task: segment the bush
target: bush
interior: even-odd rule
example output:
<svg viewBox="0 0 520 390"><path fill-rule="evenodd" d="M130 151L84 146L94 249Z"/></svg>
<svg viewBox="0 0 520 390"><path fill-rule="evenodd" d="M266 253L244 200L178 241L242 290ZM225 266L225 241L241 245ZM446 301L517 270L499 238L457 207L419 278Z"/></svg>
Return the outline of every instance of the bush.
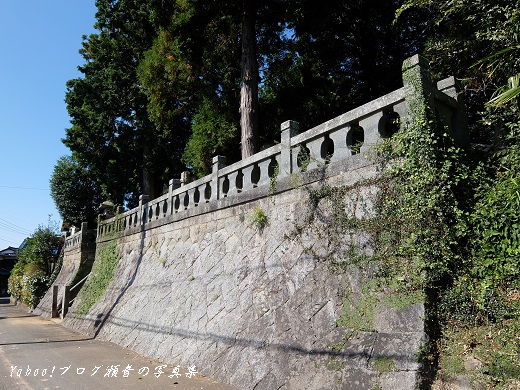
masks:
<svg viewBox="0 0 520 390"><path fill-rule="evenodd" d="M51 276L51 265L55 257L55 253L60 251L60 239L56 233L56 228L40 226L31 237L27 240L27 244L20 252L18 261L14 266L8 281L8 292L14 297L21 300L25 305L31 308L36 307L50 285L55 278L59 269L59 262L56 264L55 271Z"/></svg>
<svg viewBox="0 0 520 390"><path fill-rule="evenodd" d="M49 277L42 273L34 274L33 275L29 274L22 276L22 284L21 299L24 304L29 307L32 308L36 307L48 288Z"/></svg>
<svg viewBox="0 0 520 390"><path fill-rule="evenodd" d="M12 296L16 298L20 299L22 294L22 275L15 274L11 274L11 275L8 280L8 293Z"/></svg>

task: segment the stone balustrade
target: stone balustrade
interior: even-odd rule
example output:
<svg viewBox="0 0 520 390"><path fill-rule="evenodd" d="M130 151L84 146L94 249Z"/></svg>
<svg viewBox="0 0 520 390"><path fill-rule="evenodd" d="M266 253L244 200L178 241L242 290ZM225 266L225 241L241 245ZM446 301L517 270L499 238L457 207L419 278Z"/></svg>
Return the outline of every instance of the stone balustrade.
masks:
<svg viewBox="0 0 520 390"><path fill-rule="evenodd" d="M428 73L424 58L415 56L404 62L403 73L408 71L408 78L404 77L403 87L306 131L299 133L299 124L291 120L281 124L281 136L280 143L236 163L226 166L224 156L214 156L211 174L187 184L181 185L179 180L170 180L168 193L149 201L146 196L142 196L138 207L120 214L114 218L98 223L98 240L108 239L117 233L133 232L137 229L144 229L151 224L155 225L160 221L167 223L176 220L170 216L181 214L192 215L198 210L214 211L200 206L231 198L243 193L253 193L256 189L265 188L262 194L277 181L295 174L314 170L329 164L336 164L355 158L364 158L379 141L392 136L409 119L407 115L410 100L413 94L427 94L435 114L442 118L456 140L464 143L467 139L465 130L464 111L457 93L455 79L452 77L439 81L436 87L423 77ZM410 74L420 76L422 84L418 87L410 79ZM227 204L221 201L223 207Z"/></svg>
<svg viewBox="0 0 520 390"><path fill-rule="evenodd" d="M85 223L82 223L81 229L65 239L64 247L64 251L66 252L74 250L80 249L82 243L84 239L88 233L87 227L87 223L83 222Z"/></svg>

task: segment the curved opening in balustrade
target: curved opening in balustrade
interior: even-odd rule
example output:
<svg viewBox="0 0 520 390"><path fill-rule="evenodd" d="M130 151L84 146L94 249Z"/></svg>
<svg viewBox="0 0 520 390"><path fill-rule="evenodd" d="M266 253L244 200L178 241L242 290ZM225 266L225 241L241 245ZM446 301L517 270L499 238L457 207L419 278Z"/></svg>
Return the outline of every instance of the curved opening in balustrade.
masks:
<svg viewBox="0 0 520 390"><path fill-rule="evenodd" d="M168 210L168 204L167 200L164 200L162 209L163 213L164 218L167 214Z"/></svg>
<svg viewBox="0 0 520 390"><path fill-rule="evenodd" d="M310 150L305 145L301 144L299 150L297 157L297 167L301 170L299 171L303 172L307 171L307 169L311 161L311 157Z"/></svg>
<svg viewBox="0 0 520 390"><path fill-rule="evenodd" d="M204 198L206 203L210 201L212 192L211 185L208 183L206 183L204 190Z"/></svg>
<svg viewBox="0 0 520 390"><path fill-rule="evenodd" d="M251 172L251 177L250 177L253 188L257 187L258 183L260 179L261 173L260 167L256 164L255 164Z"/></svg>
<svg viewBox="0 0 520 390"><path fill-rule="evenodd" d="M183 204L184 210L188 209L189 205L189 195L187 191L184 195L183 200Z"/></svg>
<svg viewBox="0 0 520 390"><path fill-rule="evenodd" d="M198 188L196 188L194 192L193 199L195 208L196 207L197 207L200 201L200 192Z"/></svg>
<svg viewBox="0 0 520 390"><path fill-rule="evenodd" d="M151 205L148 210L148 222L150 222L152 220L153 216L153 208Z"/></svg>
<svg viewBox="0 0 520 390"><path fill-rule="evenodd" d="M222 192L224 197L226 197L229 191L230 183L229 178L226 176L223 181L222 184Z"/></svg>
<svg viewBox="0 0 520 390"><path fill-rule="evenodd" d="M328 135L326 135L321 145L320 151L320 155L323 160L324 160L325 164L329 164L331 160L334 153L334 142L330 139Z"/></svg>
<svg viewBox="0 0 520 390"><path fill-rule="evenodd" d="M399 131L400 127L400 123L401 123L399 114L393 111L388 111L390 112L385 112L379 122L378 127L378 131L380 135L383 139L389 138Z"/></svg>
<svg viewBox="0 0 520 390"><path fill-rule="evenodd" d="M143 209L142 217L141 221L142 219L143 223L146 222L147 218L147 209L145 209L147 208Z"/></svg>
<svg viewBox="0 0 520 390"><path fill-rule="evenodd" d="M279 171L279 165L276 159L273 157L270 162L269 166L268 167L268 175L271 179L272 178L278 175Z"/></svg>
<svg viewBox="0 0 520 390"><path fill-rule="evenodd" d="M157 220L159 217L161 210L160 203L157 203L155 210L155 219Z"/></svg>
<svg viewBox="0 0 520 390"><path fill-rule="evenodd" d="M177 194L174 198L173 205L174 203L174 208L175 212L178 212L180 207L180 199L178 195Z"/></svg>
<svg viewBox="0 0 520 390"><path fill-rule="evenodd" d="M364 129L358 124L353 124L347 134L347 146L353 156L354 155L359 154L362 146L364 142Z"/></svg>
<svg viewBox="0 0 520 390"><path fill-rule="evenodd" d="M242 170L239 170L235 180L235 187L238 193L242 192L243 186L243 180L244 176L242 172Z"/></svg>

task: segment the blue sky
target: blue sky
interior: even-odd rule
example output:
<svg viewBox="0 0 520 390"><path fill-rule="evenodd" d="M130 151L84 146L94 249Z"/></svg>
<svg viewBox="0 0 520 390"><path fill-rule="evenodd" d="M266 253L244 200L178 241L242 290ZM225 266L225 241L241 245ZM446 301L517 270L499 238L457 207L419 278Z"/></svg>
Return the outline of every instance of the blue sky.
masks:
<svg viewBox="0 0 520 390"><path fill-rule="evenodd" d="M1 150L0 173L0 250L9 246L17 246L41 225L48 226L49 217L61 226L61 219L50 196L49 183L56 162L61 156L71 154L61 141L70 123L64 100L67 80L81 76L76 67L84 63L78 51L81 47L82 36L95 32L93 26L95 19L95 0L34 0L22 1L2 1L0 16L0 143Z"/></svg>

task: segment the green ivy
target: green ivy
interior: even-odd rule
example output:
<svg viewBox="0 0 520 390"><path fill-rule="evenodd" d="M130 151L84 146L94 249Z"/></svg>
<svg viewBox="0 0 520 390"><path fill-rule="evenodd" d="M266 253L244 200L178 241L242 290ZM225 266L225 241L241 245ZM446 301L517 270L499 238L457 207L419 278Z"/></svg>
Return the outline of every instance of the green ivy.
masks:
<svg viewBox="0 0 520 390"><path fill-rule="evenodd" d="M99 300L105 293L115 274L120 258L119 247L116 239L100 244L99 243L96 252L96 258L89 278L79 292L77 297L79 304L74 310L74 315L86 315L89 311Z"/></svg>

